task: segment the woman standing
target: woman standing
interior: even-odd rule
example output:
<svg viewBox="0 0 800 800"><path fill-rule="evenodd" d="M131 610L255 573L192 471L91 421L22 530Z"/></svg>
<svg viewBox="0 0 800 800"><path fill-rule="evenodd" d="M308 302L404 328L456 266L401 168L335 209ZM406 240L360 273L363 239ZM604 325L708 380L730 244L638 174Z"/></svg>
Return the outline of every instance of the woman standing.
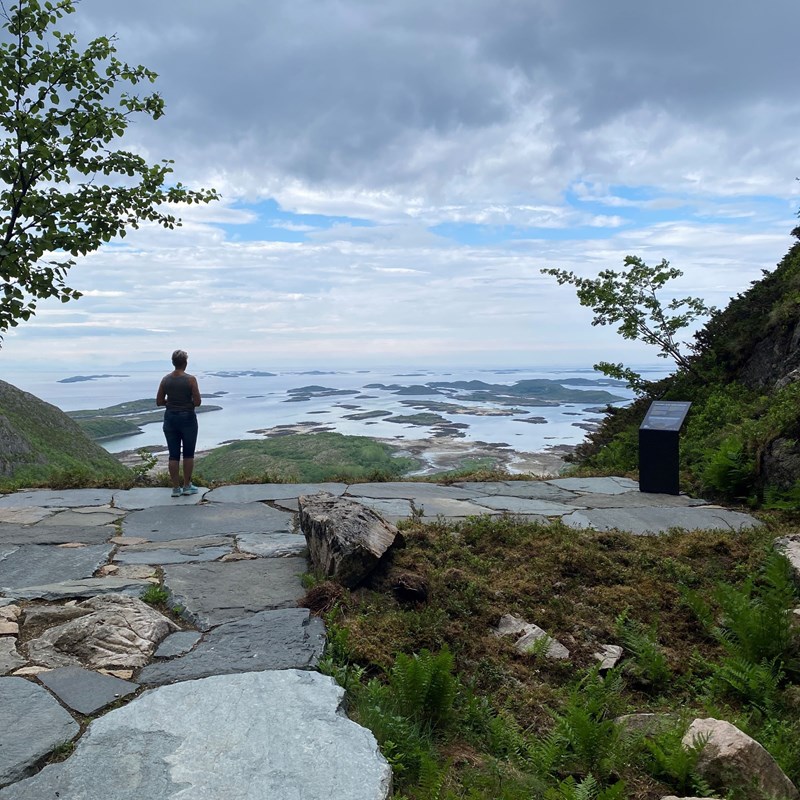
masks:
<svg viewBox="0 0 800 800"><path fill-rule="evenodd" d="M165 406L163 428L169 451L168 469L172 485L172 497L195 494L199 491L191 482L198 429L195 408L201 405L201 398L196 378L186 372L188 356L184 350L175 350L172 355L174 370L162 379L158 388L156 400L157 406ZM181 449L183 454L183 488L180 483L180 469Z"/></svg>

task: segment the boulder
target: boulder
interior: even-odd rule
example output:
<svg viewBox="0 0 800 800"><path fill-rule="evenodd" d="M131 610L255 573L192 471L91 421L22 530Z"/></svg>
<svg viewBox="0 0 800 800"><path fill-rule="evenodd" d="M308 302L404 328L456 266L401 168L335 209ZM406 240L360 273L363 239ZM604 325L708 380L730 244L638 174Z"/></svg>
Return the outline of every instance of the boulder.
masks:
<svg viewBox="0 0 800 800"><path fill-rule="evenodd" d="M683 745L688 748L696 743L706 741L696 766L700 776L712 786L723 791L735 789L741 794L761 800L797 800L800 796L797 789L766 750L757 742L729 722L712 718L694 719L682 741Z"/></svg>
<svg viewBox="0 0 800 800"><path fill-rule="evenodd" d="M50 667L83 666L90 668L112 667L133 668L142 666L148 662L159 642L169 633L178 629L173 622L138 599L123 595L108 595L89 599L78 606L90 613L48 629L40 636L27 643L30 660Z"/></svg>
<svg viewBox="0 0 800 800"><path fill-rule="evenodd" d="M357 586L365 579L395 542L398 535L397 528L383 519L378 513L348 498L335 497L327 492L311 496L300 496L299 501L300 528L305 535L312 569L350 588Z"/></svg>
<svg viewBox="0 0 800 800"><path fill-rule="evenodd" d="M538 626L513 615L507 614L500 618L497 628L492 631L498 636L513 636L517 637L514 645L516 650L524 655L536 650L538 641L546 639L548 643L544 654L548 659L563 660L569 659L570 654L568 649Z"/></svg>

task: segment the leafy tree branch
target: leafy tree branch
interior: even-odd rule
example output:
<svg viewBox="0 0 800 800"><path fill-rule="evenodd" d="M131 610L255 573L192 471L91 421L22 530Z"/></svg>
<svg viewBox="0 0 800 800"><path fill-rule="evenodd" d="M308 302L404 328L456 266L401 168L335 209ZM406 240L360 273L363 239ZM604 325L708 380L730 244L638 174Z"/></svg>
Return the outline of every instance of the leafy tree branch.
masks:
<svg viewBox="0 0 800 800"><path fill-rule="evenodd" d="M81 52L74 35L57 29L63 19L76 11L75 0L20 0L11 6L0 2L0 18L4 19L0 40L0 336L34 314L38 300L57 296L63 303L80 297L80 292L67 285L67 274L78 258L147 221L172 229L181 221L164 207L173 204L206 203L219 198L214 189L189 190L180 183L167 185L173 162L166 159L152 166L140 155L114 147L114 142L123 136L131 119L141 114L156 120L164 114L164 101L157 92L138 94L128 88L155 83L157 75L143 66L132 66L116 58L116 37L97 37Z"/></svg>
<svg viewBox="0 0 800 800"><path fill-rule="evenodd" d="M659 293L669 281L682 276L682 272L663 259L658 266L648 266L639 256L625 256L623 271L602 270L596 278L580 277L573 272L554 268L541 269L542 273L554 276L560 285L567 284L575 286L579 304L594 311L593 326L618 325L617 332L625 339L641 341L657 348L659 357L672 359L679 369L694 372L692 360L681 351L682 345L675 336L697 320L713 314L717 309L706 305L700 298L688 297L671 300L665 307L660 300ZM648 383L637 373L621 364L601 362L594 368L611 377L626 380L635 391L643 394Z"/></svg>

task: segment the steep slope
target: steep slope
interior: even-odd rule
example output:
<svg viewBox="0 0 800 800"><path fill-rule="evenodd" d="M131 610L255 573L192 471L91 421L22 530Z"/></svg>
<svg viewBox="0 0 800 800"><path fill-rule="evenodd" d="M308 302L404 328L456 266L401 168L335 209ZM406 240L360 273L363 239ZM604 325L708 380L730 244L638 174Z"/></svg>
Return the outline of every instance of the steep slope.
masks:
<svg viewBox="0 0 800 800"><path fill-rule="evenodd" d="M43 483L56 477L62 480L68 476L80 483L102 482L109 480L124 480L131 475L115 458L89 439L77 423L56 407L43 401L31 394L20 390L8 383L0 380L0 483L12 479L18 483L22 481L32 484Z"/></svg>
<svg viewBox="0 0 800 800"><path fill-rule="evenodd" d="M709 495L788 507L800 506L800 242L796 242L773 271L767 272L714 316L696 336L696 352L692 359L693 375L683 370L650 387L648 395L625 409L611 413L600 428L576 452L575 459L587 468L634 473L638 466L638 428L652 399L689 400L693 403L681 441L682 486L687 489ZM800 227L791 232L800 239Z"/></svg>

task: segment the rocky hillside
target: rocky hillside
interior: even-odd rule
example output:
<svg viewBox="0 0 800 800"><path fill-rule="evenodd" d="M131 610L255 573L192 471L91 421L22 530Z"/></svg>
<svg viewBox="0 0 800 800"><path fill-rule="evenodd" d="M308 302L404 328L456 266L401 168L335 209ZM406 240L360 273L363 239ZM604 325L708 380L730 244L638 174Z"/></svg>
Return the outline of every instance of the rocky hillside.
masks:
<svg viewBox="0 0 800 800"><path fill-rule="evenodd" d="M651 385L647 395L626 409L610 414L603 425L576 454L576 458L586 467L635 472L638 465L638 428L652 399L689 400L693 403L681 441L682 486L708 495L795 508L800 502L800 242L796 242L779 264L735 298L697 334L691 371L680 371L664 381ZM800 226L792 234L800 238Z"/></svg>
<svg viewBox="0 0 800 800"><path fill-rule="evenodd" d="M83 483L101 482L105 480L123 480L131 475L115 458L89 439L77 423L56 407L0 379L0 488L4 484L35 484L56 480Z"/></svg>

